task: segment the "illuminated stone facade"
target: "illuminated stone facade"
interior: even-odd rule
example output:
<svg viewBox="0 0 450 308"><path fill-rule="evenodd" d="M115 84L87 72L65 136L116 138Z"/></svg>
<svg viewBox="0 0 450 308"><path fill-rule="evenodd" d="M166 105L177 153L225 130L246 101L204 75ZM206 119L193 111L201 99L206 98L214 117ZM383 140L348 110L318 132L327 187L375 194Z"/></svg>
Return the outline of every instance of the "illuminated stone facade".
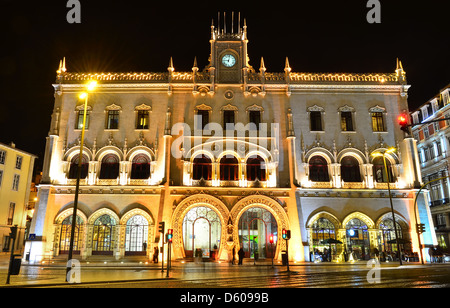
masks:
<svg viewBox="0 0 450 308"><path fill-rule="evenodd" d="M381 173L379 161L375 162L370 153L396 146L397 152L387 157L393 177L393 201L398 225L402 227L402 237L412 241L408 249L418 250L413 204L416 189L421 180L420 171L413 171L417 160L413 138L405 138L396 124L396 116L408 109L405 73L399 65L393 74L317 74L292 72L288 59L283 73L269 73L262 58L259 71L250 66L247 49L247 25L227 30L211 25L210 64L200 72L195 60L192 72L177 72L171 58L166 73L72 73L66 70L65 60L60 64L55 85L55 102L47 144L42 183L32 232L40 235L41 242L33 243L33 258L61 256L67 251L69 218L72 213L81 130L80 121L84 103L77 98L89 80L98 80L98 87L89 96L85 143L78 210L79 222L76 232L75 251L85 259L97 254L108 255L121 259L130 255L152 255L154 248L162 245L158 224L163 221L173 232L173 259L201 257L227 261L242 245L248 258L273 258L280 260L287 243L280 237L283 229L290 229L289 258L296 261L311 261L313 250L322 251L327 247L318 240L330 237L342 241L344 245L332 245L332 260L346 261L351 250L354 258L368 259L375 250L391 250L390 208L386 182ZM420 219L428 224L429 213L421 212ZM436 240L433 236L422 241L429 245Z"/></svg>

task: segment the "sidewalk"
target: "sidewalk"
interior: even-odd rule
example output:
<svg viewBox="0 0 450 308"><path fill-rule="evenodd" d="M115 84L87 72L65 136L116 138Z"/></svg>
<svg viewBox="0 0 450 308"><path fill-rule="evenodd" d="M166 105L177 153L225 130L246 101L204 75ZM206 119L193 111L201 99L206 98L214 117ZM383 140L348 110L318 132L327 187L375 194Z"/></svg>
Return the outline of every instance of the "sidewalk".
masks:
<svg viewBox="0 0 450 308"><path fill-rule="evenodd" d="M79 273L82 284L99 283L106 282L163 280L170 279L204 279L212 276L224 278L239 275L253 276L258 275L276 275L286 270L286 266L275 260L273 269L271 260L256 261L246 259L243 266L232 265L227 262L200 262L172 261L172 270L167 278L167 271L161 272L161 263L156 264L149 262L130 260L122 260L118 261L108 260L103 261L98 257L95 261L80 261ZM2 254L0 258L0 288L5 287L50 286L66 284L66 260L58 259L49 262L29 263L23 261L19 275L11 276L9 285L5 285L8 267L9 257ZM319 263L305 262L290 262L290 271L308 272L329 270L333 271L362 270L367 270L367 261L358 261L351 263L345 263L323 262ZM399 262L380 263L381 268L399 267ZM423 266L417 262L403 262L404 266Z"/></svg>

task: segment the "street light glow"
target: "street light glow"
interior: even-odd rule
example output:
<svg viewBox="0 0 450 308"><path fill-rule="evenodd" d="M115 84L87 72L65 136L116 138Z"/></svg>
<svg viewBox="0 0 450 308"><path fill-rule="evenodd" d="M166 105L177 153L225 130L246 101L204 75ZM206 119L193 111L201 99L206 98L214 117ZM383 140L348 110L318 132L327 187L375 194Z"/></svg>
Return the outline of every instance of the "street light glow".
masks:
<svg viewBox="0 0 450 308"><path fill-rule="evenodd" d="M87 86L87 90L90 91L96 90L95 89L97 86L97 81L93 80L94 81L90 81Z"/></svg>

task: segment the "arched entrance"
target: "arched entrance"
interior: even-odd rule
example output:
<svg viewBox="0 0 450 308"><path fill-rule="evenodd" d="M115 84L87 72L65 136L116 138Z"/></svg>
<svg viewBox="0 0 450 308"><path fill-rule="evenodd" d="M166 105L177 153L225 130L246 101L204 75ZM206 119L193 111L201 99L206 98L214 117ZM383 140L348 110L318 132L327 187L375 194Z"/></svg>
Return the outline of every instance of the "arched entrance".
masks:
<svg viewBox="0 0 450 308"><path fill-rule="evenodd" d="M239 240L244 250L246 258L270 258L274 257L274 247L276 247L278 236L278 228L276 220L270 211L260 207L252 207L243 213L240 218L238 226ZM273 240L273 244L270 243L271 236Z"/></svg>
<svg viewBox="0 0 450 308"><path fill-rule="evenodd" d="M140 215L135 215L129 219L126 224L125 247L125 255L146 255L147 248L148 242L148 234L149 224L147 220L144 216Z"/></svg>
<svg viewBox="0 0 450 308"><path fill-rule="evenodd" d="M370 260L370 242L369 237L368 226L361 220L357 218L353 218L347 222L346 226L346 234L347 240L346 244L348 253L352 253L355 260Z"/></svg>
<svg viewBox="0 0 450 308"><path fill-rule="evenodd" d="M205 206L197 206L188 211L183 220L183 243L186 257L198 257L215 259L217 256L218 247L220 246L221 234L221 228L222 228L219 216L213 209Z"/></svg>
<svg viewBox="0 0 450 308"><path fill-rule="evenodd" d="M112 255L113 253L115 236L114 235L115 230L116 222L114 218L107 214L103 214L94 221L93 231L92 236L92 255Z"/></svg>
<svg viewBox="0 0 450 308"><path fill-rule="evenodd" d="M286 249L286 241L278 239L283 229L289 229L289 221L286 212L280 204L275 200L267 196L261 195L252 195L244 198L236 203L231 212L231 217L234 225L233 232L233 240L236 247L236 253L241 246L245 249L247 245L247 256L254 257L254 251L258 251L258 257L262 258L261 252L267 258L271 257L273 253L267 244L269 240L271 232L274 236L274 241L273 250L275 259L281 258L281 252ZM292 251L290 257L299 260L304 260L304 255L299 251ZM255 234L257 236L258 246L256 250L251 245L255 244ZM244 236L248 237L247 241Z"/></svg>
<svg viewBox="0 0 450 308"><path fill-rule="evenodd" d="M60 240L59 247L59 254L65 254L69 252L72 224L73 215L70 215L63 220L61 224ZM76 224L74 234L73 250L73 254L80 254L80 250L83 243L84 227L84 222L82 218L77 215Z"/></svg>
<svg viewBox="0 0 450 308"><path fill-rule="evenodd" d="M181 258L194 256L196 245L202 245L201 249L206 249L205 254L211 247L210 254L211 258L211 250L215 252L214 245L218 246L217 247L216 259L228 259L227 251L228 247L226 243L232 239L227 223L229 216L229 212L225 204L217 198L206 194L196 194L183 199L175 208L172 218L173 236L173 258ZM206 235L199 235L202 229L206 231ZM204 250L201 250L203 255Z"/></svg>

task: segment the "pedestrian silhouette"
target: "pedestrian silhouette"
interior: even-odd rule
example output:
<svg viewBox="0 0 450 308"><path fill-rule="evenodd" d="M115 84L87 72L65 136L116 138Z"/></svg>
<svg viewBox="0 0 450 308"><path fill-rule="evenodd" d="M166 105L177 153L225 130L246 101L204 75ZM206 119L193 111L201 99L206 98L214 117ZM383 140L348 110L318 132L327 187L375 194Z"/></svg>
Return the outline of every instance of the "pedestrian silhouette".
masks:
<svg viewBox="0 0 450 308"><path fill-rule="evenodd" d="M239 251L238 252L239 261L238 265L242 265L243 264L243 260L245 253L242 247L241 247Z"/></svg>

